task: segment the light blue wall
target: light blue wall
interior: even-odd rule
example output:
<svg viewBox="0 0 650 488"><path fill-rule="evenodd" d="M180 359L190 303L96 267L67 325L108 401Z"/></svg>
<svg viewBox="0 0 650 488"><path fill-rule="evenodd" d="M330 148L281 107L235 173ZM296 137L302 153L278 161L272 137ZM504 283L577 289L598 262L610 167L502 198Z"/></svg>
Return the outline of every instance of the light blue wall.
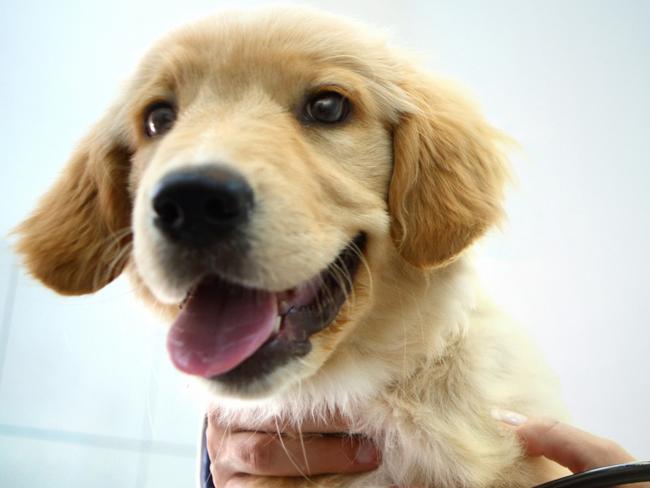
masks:
<svg viewBox="0 0 650 488"><path fill-rule="evenodd" d="M383 26L398 44L414 47L433 70L461 80L481 101L490 119L521 142L524 152L514 158L519 183L509 198L510 223L485 243L482 266L497 298L529 327L560 374L577 425L616 439L638 455L650 458L650 272L646 251L650 248L650 173L648 159L650 88L650 2L644 1L419 1L385 2L348 0L309 3ZM172 370L164 352L164 328L132 302L128 283L119 281L94 297L64 300L39 287L17 270L5 240L0 249L0 455L0 487L191 486L193 447L198 410L182 377ZM77 140L105 108L140 55L153 40L177 24L214 11L227 2L155 0L98 2L0 1L0 146L2 150L0 169L0 236L14 226L55 178ZM242 6L266 2L229 2Z"/></svg>
<svg viewBox="0 0 650 488"><path fill-rule="evenodd" d="M0 289L4 316L0 333L0 486L15 488L38 486L65 487L168 487L190 486L195 464L195 443L201 414L196 397L184 378L173 369L166 357L165 328L149 316L131 297L130 285L124 280L119 280L92 297L62 299L35 283L19 271L7 247L0 249Z"/></svg>

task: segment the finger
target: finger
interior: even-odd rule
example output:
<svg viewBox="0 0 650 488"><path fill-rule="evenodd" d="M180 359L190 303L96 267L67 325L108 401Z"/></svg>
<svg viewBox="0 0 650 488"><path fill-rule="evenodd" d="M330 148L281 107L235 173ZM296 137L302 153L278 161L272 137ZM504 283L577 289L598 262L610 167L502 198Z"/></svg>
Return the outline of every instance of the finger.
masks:
<svg viewBox="0 0 650 488"><path fill-rule="evenodd" d="M635 459L617 444L611 441L598 437L566 424L550 419L531 419L517 429L517 434L523 442L527 453L532 456L544 456L566 467L575 473L599 467L633 461Z"/></svg>
<svg viewBox="0 0 650 488"><path fill-rule="evenodd" d="M364 472L374 469L379 465L379 455L377 450L369 441L356 437L322 436L308 436L303 439L285 438L270 434L242 432L230 435L227 442L223 444L221 452L215 452L211 454L215 471L219 478L239 473L260 476L280 476L287 477L309 475Z"/></svg>

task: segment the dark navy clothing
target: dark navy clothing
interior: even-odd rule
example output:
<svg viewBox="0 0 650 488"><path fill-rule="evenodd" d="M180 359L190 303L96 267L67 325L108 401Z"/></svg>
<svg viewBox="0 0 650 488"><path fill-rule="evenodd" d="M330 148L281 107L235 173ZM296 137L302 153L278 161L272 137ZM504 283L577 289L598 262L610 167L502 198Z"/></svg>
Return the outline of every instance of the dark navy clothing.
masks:
<svg viewBox="0 0 650 488"><path fill-rule="evenodd" d="M210 459L208 454L206 436L207 421L204 419L203 428L201 443L201 449L200 456L201 460L200 473L200 483L201 488L215 488L210 470Z"/></svg>

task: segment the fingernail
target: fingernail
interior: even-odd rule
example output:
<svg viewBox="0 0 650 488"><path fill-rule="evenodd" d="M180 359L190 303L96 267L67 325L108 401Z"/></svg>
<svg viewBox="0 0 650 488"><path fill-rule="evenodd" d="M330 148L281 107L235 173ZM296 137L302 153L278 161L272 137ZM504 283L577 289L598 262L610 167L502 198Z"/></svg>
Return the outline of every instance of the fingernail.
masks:
<svg viewBox="0 0 650 488"><path fill-rule="evenodd" d="M491 412L492 417L497 420L513 426L519 426L524 424L528 420L527 417L519 413L503 409L493 408Z"/></svg>
<svg viewBox="0 0 650 488"><path fill-rule="evenodd" d="M367 441L362 441L359 446L356 452L355 458L355 462L361 464L376 464L378 461L378 452L375 446L371 442Z"/></svg>

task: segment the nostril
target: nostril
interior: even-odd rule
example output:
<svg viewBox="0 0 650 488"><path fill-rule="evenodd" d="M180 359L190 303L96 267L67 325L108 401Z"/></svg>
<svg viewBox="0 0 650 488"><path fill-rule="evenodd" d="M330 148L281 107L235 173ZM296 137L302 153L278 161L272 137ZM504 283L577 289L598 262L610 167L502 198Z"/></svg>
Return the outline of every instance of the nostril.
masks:
<svg viewBox="0 0 650 488"><path fill-rule="evenodd" d="M204 213L206 220L214 224L221 224L230 220L239 218L242 212L242 207L239 201L235 198L209 198L204 205Z"/></svg>
<svg viewBox="0 0 650 488"><path fill-rule="evenodd" d="M163 198L161 199L156 199L153 206L159 220L163 224L172 228L178 228L182 227L184 218L183 211L180 205L176 202L168 198Z"/></svg>

